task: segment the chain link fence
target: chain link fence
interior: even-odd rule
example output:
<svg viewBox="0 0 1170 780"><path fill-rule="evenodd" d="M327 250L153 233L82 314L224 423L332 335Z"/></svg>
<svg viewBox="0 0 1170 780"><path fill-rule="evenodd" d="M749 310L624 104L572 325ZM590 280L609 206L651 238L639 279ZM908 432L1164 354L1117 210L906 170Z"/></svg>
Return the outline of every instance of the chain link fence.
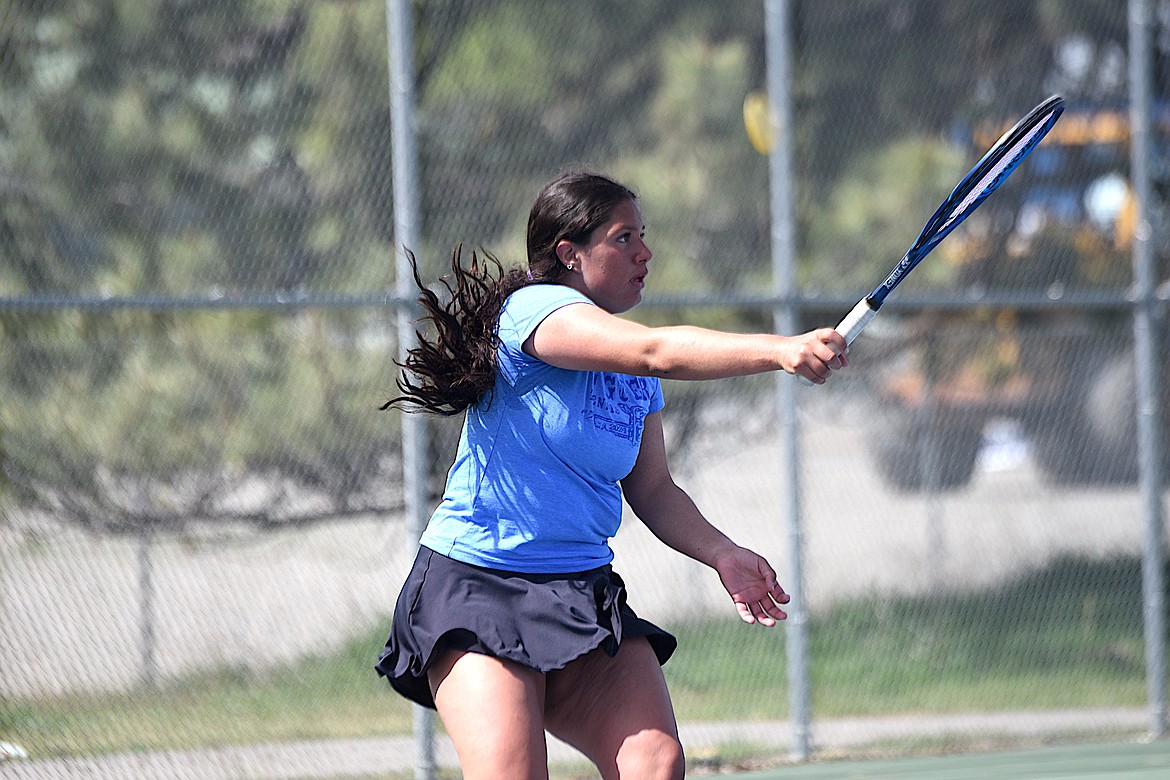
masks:
<svg viewBox="0 0 1170 780"><path fill-rule="evenodd" d="M1143 626L1143 518L1133 351L1133 241L1141 235L1130 184L1129 41L1125 5L1114 1L978 3L887 0L790 2L794 176L798 295L781 302L773 295L768 159L757 150L767 54L763 2L413 2L421 236L414 250L433 276L460 242L521 263L526 209L541 183L580 164L609 172L639 192L655 257L640 321L767 331L778 303L794 306L801 327L834 323L900 257L942 197L999 132L1050 92L1069 99L1067 116L1022 169L909 279L853 348L850 368L823 388L799 390L796 432L784 424L773 377L700 384L668 383L666 421L674 474L715 524L780 565L800 545L804 582L792 583L807 612L814 744L854 752L1141 733L1151 701ZM394 392L397 312L386 9L382 0L11 0L0 16L0 777L149 776L324 776L371 776L408 776L412 712L372 672L414 544L404 513L400 415L376 410ZM786 630L741 626L712 572L665 549L631 516L613 544L637 611L679 633L683 645L666 668L694 767L776 760L790 751ZM1155 128L1164 130L1170 6L1158 0L1152 12ZM427 495L436 497L458 433L457 422L427 421ZM802 537L786 526L785 436L797 437ZM1155 254L1167 258L1159 208L1168 174L1165 135L1153 136Z"/></svg>

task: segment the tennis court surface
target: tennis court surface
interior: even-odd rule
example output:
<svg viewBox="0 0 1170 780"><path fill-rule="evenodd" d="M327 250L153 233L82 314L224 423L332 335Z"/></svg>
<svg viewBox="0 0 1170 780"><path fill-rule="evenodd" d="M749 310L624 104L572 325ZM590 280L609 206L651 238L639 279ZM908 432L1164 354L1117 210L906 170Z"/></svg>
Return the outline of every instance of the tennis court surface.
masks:
<svg viewBox="0 0 1170 780"><path fill-rule="evenodd" d="M823 780L828 778L871 780L890 778L905 780L1022 780L1070 778L1078 780L1105 778L1112 780L1165 780L1170 777L1170 739L1151 742L1126 742L1102 744L1061 746L1006 752L860 761L837 761L786 766L770 770L736 775L741 780Z"/></svg>

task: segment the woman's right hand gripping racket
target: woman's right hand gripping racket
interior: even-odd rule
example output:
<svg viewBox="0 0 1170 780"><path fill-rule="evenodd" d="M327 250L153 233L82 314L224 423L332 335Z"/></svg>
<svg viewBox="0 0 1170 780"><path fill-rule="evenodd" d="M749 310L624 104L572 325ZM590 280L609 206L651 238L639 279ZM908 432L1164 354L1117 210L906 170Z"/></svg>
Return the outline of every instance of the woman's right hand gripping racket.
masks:
<svg viewBox="0 0 1170 780"><path fill-rule="evenodd" d="M976 209L1016 168L1052 128L1064 110L1064 99L1053 95L1033 109L998 140L966 175L928 221L914 243L881 284L855 306L836 328L848 343L852 342L873 318L891 292L950 232ZM806 384L813 385L811 381L801 378Z"/></svg>

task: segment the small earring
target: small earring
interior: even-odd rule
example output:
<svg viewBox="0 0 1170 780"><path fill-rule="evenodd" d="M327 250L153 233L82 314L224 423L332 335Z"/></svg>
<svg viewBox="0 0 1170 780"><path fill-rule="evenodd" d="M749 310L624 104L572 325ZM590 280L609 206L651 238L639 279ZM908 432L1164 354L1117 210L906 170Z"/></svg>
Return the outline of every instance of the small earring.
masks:
<svg viewBox="0 0 1170 780"><path fill-rule="evenodd" d="M566 265L566 269L570 271L572 271L574 267L572 263L567 263Z"/></svg>

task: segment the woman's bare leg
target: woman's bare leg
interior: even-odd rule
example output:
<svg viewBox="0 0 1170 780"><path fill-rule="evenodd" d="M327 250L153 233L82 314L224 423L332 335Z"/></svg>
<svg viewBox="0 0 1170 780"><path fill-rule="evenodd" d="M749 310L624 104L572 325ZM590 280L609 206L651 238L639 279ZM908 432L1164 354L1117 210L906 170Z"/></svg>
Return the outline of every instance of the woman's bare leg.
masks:
<svg viewBox="0 0 1170 780"><path fill-rule="evenodd" d="M605 780L677 780L685 775L685 764L672 706L660 665L647 639L636 638L623 642L616 656L611 658L602 650L596 650L547 676L545 722L549 732L580 750L596 764Z"/></svg>
<svg viewBox="0 0 1170 780"><path fill-rule="evenodd" d="M449 650L429 671L430 686L443 723L455 746L465 780L498 780L502 778L521 780L548 780L547 753L543 721L545 679L541 673L504 660L480 654Z"/></svg>

